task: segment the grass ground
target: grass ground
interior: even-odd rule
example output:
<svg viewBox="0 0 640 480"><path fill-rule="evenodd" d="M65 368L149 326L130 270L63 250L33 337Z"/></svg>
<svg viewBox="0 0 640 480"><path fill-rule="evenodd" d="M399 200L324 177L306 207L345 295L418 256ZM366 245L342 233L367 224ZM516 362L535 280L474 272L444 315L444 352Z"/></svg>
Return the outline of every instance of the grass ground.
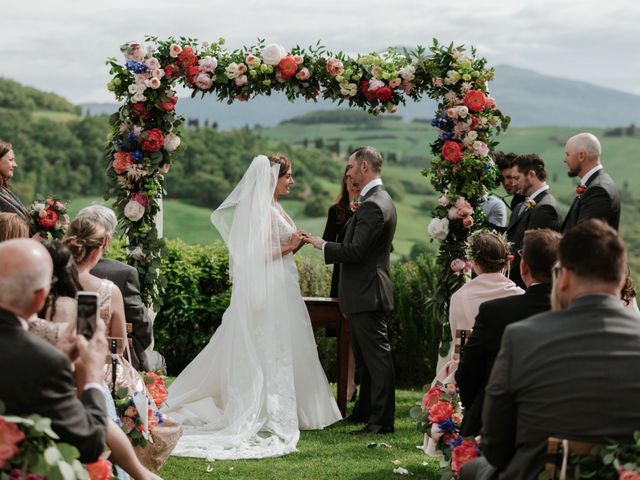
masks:
<svg viewBox="0 0 640 480"><path fill-rule="evenodd" d="M391 435L350 435L355 426L338 424L321 431L302 431L298 447L299 452L284 457L255 460L221 461L209 462L202 459L171 457L159 473L166 480L254 479L261 480L303 479L379 480L396 478L393 469L398 467L393 462L397 460L415 477L429 480L439 478L437 462L427 457L415 447L422 442L422 435L416 430L414 421L409 418L409 410L422 397L419 391L397 390L396 409L396 432ZM386 443L388 447L369 446L371 442Z"/></svg>

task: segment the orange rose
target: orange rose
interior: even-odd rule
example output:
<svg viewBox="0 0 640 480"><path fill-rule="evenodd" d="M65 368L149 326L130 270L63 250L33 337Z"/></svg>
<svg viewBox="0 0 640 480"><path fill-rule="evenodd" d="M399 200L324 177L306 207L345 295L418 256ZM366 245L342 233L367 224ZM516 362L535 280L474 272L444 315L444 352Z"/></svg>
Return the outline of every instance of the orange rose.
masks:
<svg viewBox="0 0 640 480"><path fill-rule="evenodd" d="M13 423L6 422L3 417L0 417L0 469L4 468L8 460L14 457L20 450L17 445L25 438L24 433Z"/></svg>
<svg viewBox="0 0 640 480"><path fill-rule="evenodd" d="M90 480L110 480L112 477L112 466L110 462L106 459L100 458L98 461L85 465L90 477Z"/></svg>
<svg viewBox="0 0 640 480"><path fill-rule="evenodd" d="M483 92L479 90L472 90L467 93L463 99L464 105L468 107L470 111L479 112L485 107L487 99Z"/></svg>
<svg viewBox="0 0 640 480"><path fill-rule="evenodd" d="M428 391L423 397L422 401L424 406L428 409L435 405L439 400L440 396L444 393L442 388L439 386L432 386Z"/></svg>
<svg viewBox="0 0 640 480"><path fill-rule="evenodd" d="M458 163L462 159L462 154L460 146L456 141L445 141L441 152L444 159L448 162L454 164Z"/></svg>
<svg viewBox="0 0 640 480"><path fill-rule="evenodd" d="M119 174L123 173L125 170L133 164L130 153L128 152L116 152L114 155L114 160L112 166L115 172Z"/></svg>
<svg viewBox="0 0 640 480"><path fill-rule="evenodd" d="M292 77L296 74L298 68L298 64L293 56L289 54L281 59L278 65L282 76L288 79Z"/></svg>
<svg viewBox="0 0 640 480"><path fill-rule="evenodd" d="M178 60L177 62L182 68L186 68L195 65L197 62L197 58L190 47L185 47L182 51L178 56Z"/></svg>
<svg viewBox="0 0 640 480"><path fill-rule="evenodd" d="M469 461L478 456L477 447L475 441L471 440L465 440L460 444L452 449L451 460L452 461L451 465L452 471L458 475L462 467Z"/></svg>
<svg viewBox="0 0 640 480"><path fill-rule="evenodd" d="M440 401L429 409L429 421L433 423L440 423L449 418L450 418L454 411L453 406L448 402L444 402Z"/></svg>

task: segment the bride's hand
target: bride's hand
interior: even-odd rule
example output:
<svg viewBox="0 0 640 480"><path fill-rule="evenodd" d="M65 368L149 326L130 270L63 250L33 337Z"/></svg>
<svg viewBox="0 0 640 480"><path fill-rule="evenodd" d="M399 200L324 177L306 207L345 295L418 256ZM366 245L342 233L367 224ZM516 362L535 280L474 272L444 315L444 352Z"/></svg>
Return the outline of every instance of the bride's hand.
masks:
<svg viewBox="0 0 640 480"><path fill-rule="evenodd" d="M294 250L298 248L304 243L304 239L305 235L303 231L297 231L292 234L290 242L290 245Z"/></svg>

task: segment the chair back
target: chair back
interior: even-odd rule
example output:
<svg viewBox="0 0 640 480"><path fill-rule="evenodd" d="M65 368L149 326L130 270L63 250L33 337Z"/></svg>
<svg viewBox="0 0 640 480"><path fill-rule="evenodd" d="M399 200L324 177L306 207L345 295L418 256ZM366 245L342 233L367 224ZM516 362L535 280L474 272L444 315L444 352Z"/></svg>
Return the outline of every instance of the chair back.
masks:
<svg viewBox="0 0 640 480"><path fill-rule="evenodd" d="M569 467L568 463L569 455L573 455L584 456L589 455L594 447L597 447L601 444L566 439L562 439L557 437L549 437L547 441L547 459L545 465L545 478L551 480L566 480Z"/></svg>
<svg viewBox="0 0 640 480"><path fill-rule="evenodd" d="M456 329L455 333L454 346L454 353L456 354L461 355L465 344L472 332L472 330Z"/></svg>

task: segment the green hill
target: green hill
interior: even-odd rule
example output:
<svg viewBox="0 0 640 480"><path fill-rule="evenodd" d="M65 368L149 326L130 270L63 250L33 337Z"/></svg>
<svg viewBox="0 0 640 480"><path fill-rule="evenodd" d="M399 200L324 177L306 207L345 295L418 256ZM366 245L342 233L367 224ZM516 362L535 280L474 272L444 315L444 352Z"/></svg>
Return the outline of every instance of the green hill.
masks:
<svg viewBox="0 0 640 480"><path fill-rule="evenodd" d="M81 107L75 105L57 94L44 92L35 88L24 86L22 84L6 78L0 77L0 108L32 111L65 112L78 116L81 112Z"/></svg>

